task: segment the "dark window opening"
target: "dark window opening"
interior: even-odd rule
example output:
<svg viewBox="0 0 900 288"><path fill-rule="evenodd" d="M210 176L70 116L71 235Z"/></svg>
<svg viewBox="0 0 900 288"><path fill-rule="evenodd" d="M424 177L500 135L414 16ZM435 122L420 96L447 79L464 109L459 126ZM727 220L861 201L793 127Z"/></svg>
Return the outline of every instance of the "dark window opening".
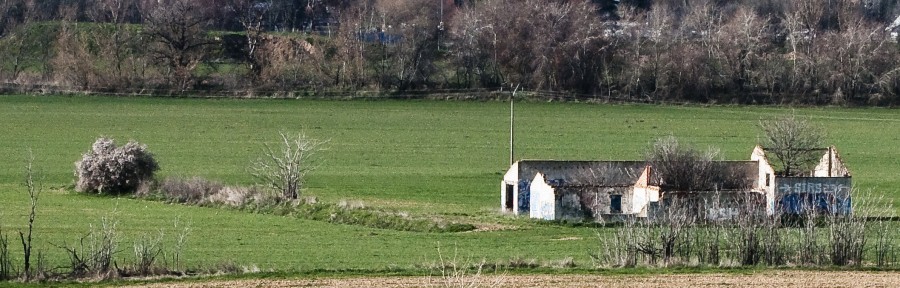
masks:
<svg viewBox="0 0 900 288"><path fill-rule="evenodd" d="M618 213L622 213L622 195L610 195L610 213L613 214Z"/></svg>
<svg viewBox="0 0 900 288"><path fill-rule="evenodd" d="M505 196L505 204L504 208L509 211L513 210L514 189L514 185L510 185L508 184L506 185Z"/></svg>
<svg viewBox="0 0 900 288"><path fill-rule="evenodd" d="M766 176L765 181L765 185L766 187L770 187L770 174L768 173L766 173L765 178Z"/></svg>

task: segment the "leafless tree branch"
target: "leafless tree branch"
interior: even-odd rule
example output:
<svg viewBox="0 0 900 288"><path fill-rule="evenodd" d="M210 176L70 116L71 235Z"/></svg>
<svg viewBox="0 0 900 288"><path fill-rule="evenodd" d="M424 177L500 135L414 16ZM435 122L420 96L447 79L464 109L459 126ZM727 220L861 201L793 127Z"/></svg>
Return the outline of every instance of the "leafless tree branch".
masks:
<svg viewBox="0 0 900 288"><path fill-rule="evenodd" d="M305 176L311 171L317 168L317 154L328 141L313 139L301 133L294 137L280 131L280 142L274 147L268 144L264 144L263 156L252 163L250 167L250 173L265 185L275 190L287 199L297 199L300 195Z"/></svg>

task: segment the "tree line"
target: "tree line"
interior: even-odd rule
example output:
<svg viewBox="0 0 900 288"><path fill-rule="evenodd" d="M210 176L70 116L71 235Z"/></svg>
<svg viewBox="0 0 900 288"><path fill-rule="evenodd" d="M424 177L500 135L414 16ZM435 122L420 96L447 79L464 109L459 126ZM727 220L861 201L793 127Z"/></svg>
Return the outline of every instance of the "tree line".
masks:
<svg viewBox="0 0 900 288"><path fill-rule="evenodd" d="M308 92L373 90L386 92L443 89L521 89L644 101L683 101L713 103L786 103L852 105L894 105L900 98L900 62L893 21L900 10L897 0L821 0L799 1L761 0L657 0L469 0L199 0L86 0L68 1L0 0L0 81L19 84L59 85L81 91L302 91Z"/></svg>

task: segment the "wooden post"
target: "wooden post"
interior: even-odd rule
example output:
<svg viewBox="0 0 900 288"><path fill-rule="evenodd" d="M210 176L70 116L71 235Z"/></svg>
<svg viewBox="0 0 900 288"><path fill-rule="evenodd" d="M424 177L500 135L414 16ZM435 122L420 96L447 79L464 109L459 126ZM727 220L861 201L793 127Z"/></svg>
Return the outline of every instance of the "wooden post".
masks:
<svg viewBox="0 0 900 288"><path fill-rule="evenodd" d="M832 159L833 159L833 151L831 147L829 147L827 156L828 158L828 171L827 173L828 177L833 177L832 173L833 167Z"/></svg>

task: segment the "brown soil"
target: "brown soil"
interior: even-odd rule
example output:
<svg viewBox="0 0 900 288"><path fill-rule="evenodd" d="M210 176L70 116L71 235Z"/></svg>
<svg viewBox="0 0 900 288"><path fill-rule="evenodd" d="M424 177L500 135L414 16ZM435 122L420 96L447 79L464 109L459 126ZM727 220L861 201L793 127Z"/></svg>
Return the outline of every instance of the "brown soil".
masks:
<svg viewBox="0 0 900 288"><path fill-rule="evenodd" d="M767 271L750 274L686 274L664 275L620 275L612 276L590 275L492 275L488 276L468 275L461 277L371 277L262 280L239 280L152 284L132 287L309 287L688 287L692 288L705 287L770 287L774 288L797 287L900 287L900 272L800 271Z"/></svg>

